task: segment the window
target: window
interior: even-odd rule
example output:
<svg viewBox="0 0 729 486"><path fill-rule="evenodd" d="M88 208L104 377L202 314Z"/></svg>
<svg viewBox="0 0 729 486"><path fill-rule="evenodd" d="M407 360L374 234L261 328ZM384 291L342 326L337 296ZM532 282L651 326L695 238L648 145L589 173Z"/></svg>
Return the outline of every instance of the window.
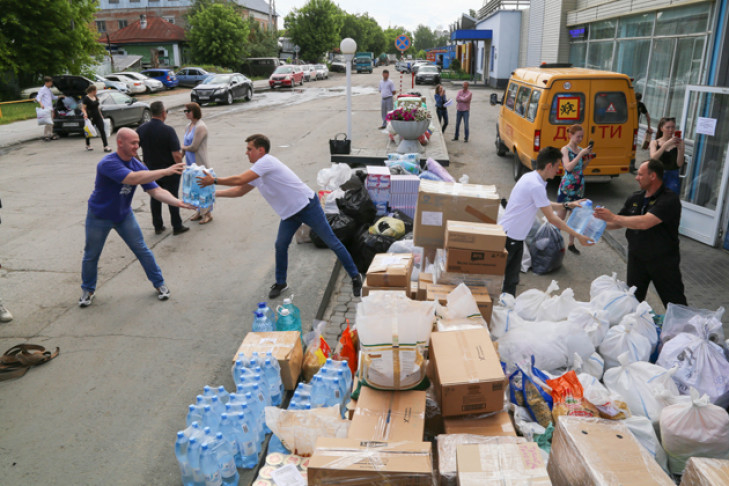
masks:
<svg viewBox="0 0 729 486"><path fill-rule="evenodd" d="M162 19L172 24L175 24L175 17L173 16L163 16Z"/></svg>
<svg viewBox="0 0 729 486"><path fill-rule="evenodd" d="M711 5L707 3L680 8L666 9L658 12L656 24L655 35L674 35L693 34L707 31Z"/></svg>
<svg viewBox="0 0 729 486"><path fill-rule="evenodd" d="M594 42L589 44L587 55L587 59L585 67L594 69L605 70L610 70L612 62L614 42Z"/></svg>
<svg viewBox="0 0 729 486"><path fill-rule="evenodd" d="M128 21L126 20L119 20L118 23L118 29L122 29L128 26Z"/></svg>
<svg viewBox="0 0 729 486"><path fill-rule="evenodd" d="M569 61L574 67L584 67L587 48L587 43L577 43L571 44L570 48Z"/></svg>
<svg viewBox="0 0 729 486"><path fill-rule="evenodd" d="M504 103L507 108L513 110L514 108L516 93L518 85L514 83L511 83L508 88L505 103Z"/></svg>
<svg viewBox="0 0 729 486"><path fill-rule="evenodd" d="M680 116L683 109L683 105L685 93L685 86L688 84L698 84L701 67L702 54L704 50L704 37L698 38L682 38L677 40L678 44L675 52L674 65L674 73L671 88L669 92L669 102L667 113L671 116Z"/></svg>
<svg viewBox="0 0 729 486"><path fill-rule="evenodd" d="M619 124L624 123L628 120L627 101L624 92L599 92L595 95L594 104L594 121L598 124Z"/></svg>
<svg viewBox="0 0 729 486"><path fill-rule="evenodd" d="M119 0L108 0L108 3L111 4L118 4L119 2Z"/></svg>
<svg viewBox="0 0 729 486"><path fill-rule="evenodd" d="M530 100L526 117L528 120L533 121L536 117L537 112L540 98L541 94L541 90L536 89L532 91Z"/></svg>
<svg viewBox="0 0 729 486"><path fill-rule="evenodd" d="M590 40L603 39L610 39L615 37L615 35L617 20L611 19L612 20L607 20L590 24Z"/></svg>
<svg viewBox="0 0 729 486"><path fill-rule="evenodd" d="M646 79L648 71L648 62L651 41L648 39L641 40L624 40L618 41L614 60L611 70L625 74L635 79L635 86L636 92L642 93L645 88Z"/></svg>
<svg viewBox="0 0 729 486"><path fill-rule="evenodd" d="M523 86L519 88L519 90L516 99L515 106L515 110L518 115L524 116L526 112L527 105L531 91L528 87Z"/></svg>
<svg viewBox="0 0 729 486"><path fill-rule="evenodd" d="M99 33L103 33L107 32L106 27L106 22L104 21L96 21L96 26L97 30Z"/></svg>
<svg viewBox="0 0 729 486"><path fill-rule="evenodd" d="M648 13L619 19L618 30L618 38L635 37L644 37L652 35L653 25L655 18L655 13Z"/></svg>
<svg viewBox="0 0 729 486"><path fill-rule="evenodd" d="M576 93L557 93L553 99L550 111L550 123L556 125L565 125L580 124L584 121L585 97L583 93L574 92Z"/></svg>

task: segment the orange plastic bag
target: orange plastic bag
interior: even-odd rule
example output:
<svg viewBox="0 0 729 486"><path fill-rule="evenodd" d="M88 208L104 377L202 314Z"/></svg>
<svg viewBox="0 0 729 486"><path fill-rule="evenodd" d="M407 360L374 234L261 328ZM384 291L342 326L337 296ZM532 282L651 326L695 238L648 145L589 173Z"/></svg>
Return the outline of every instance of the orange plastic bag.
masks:
<svg viewBox="0 0 729 486"><path fill-rule="evenodd" d="M357 339L357 330L350 330L349 323L348 323L340 338L338 345L332 359L341 361L346 360L353 376L356 374L357 366L357 352L355 342Z"/></svg>
<svg viewBox="0 0 729 486"><path fill-rule="evenodd" d="M599 412L596 407L583 398L583 388L574 371L571 371L558 378L546 381L547 385L552 388L551 394L553 399L553 406L552 413L555 424L559 417L565 415L569 416L590 417L599 417Z"/></svg>

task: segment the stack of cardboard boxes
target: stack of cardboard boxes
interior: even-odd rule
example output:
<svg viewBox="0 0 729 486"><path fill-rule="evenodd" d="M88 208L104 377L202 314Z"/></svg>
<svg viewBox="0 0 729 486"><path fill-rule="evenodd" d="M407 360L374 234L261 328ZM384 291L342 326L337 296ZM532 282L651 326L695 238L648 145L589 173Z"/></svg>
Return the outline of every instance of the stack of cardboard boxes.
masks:
<svg viewBox="0 0 729 486"><path fill-rule="evenodd" d="M418 191L420 184L420 180L416 175L407 174L405 175L391 175L390 198L390 208L393 210L399 210L411 218L414 218L418 196Z"/></svg>
<svg viewBox="0 0 729 486"><path fill-rule="evenodd" d="M367 272L363 285L362 296L367 296L372 291L380 290L389 291L403 291L406 295L410 296L411 286L411 277L413 269L413 253L384 253L375 255L375 256Z"/></svg>

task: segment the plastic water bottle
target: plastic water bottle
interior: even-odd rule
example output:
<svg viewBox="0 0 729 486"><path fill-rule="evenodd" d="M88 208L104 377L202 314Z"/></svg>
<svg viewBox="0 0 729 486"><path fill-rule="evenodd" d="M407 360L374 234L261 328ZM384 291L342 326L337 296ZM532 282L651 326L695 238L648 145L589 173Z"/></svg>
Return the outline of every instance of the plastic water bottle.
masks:
<svg viewBox="0 0 729 486"><path fill-rule="evenodd" d="M259 386L259 388L265 399L266 406L273 406L271 392L271 387L267 377L265 375L263 370L259 366L253 371L256 371L256 376L254 376L254 380Z"/></svg>
<svg viewBox="0 0 729 486"><path fill-rule="evenodd" d="M225 386L219 386L216 393L220 401L223 405L229 402L229 396L230 395L224 387Z"/></svg>
<svg viewBox="0 0 729 486"><path fill-rule="evenodd" d="M217 395L213 395L211 398L211 403L210 405L213 411L214 412L219 415L225 411L225 407L223 403L222 403Z"/></svg>
<svg viewBox="0 0 729 486"><path fill-rule="evenodd" d="M336 405L341 408L343 399L342 394L342 390L340 386L338 378L334 376L329 376L324 379L327 386L328 394L328 398L325 406L332 406Z"/></svg>
<svg viewBox="0 0 729 486"><path fill-rule="evenodd" d="M239 447L237 441L237 436L235 432L234 421L232 417L227 413L225 412L221 414L220 429L220 433L222 433L224 440L228 442L233 452L234 460L237 467L241 460L239 452Z"/></svg>
<svg viewBox="0 0 729 486"><path fill-rule="evenodd" d="M186 419L186 425L189 426L193 424L193 422L202 422L203 417L202 412L202 405L190 404L188 408L188 413Z"/></svg>
<svg viewBox="0 0 729 486"><path fill-rule="evenodd" d="M253 397L252 393L249 392L245 394L246 400L246 404L241 407L249 421L250 426L256 429L260 444L265 438L265 434L266 434L263 422L264 410L261 402Z"/></svg>
<svg viewBox="0 0 729 486"><path fill-rule="evenodd" d="M235 453L229 442L225 440L222 433L218 432L216 435L215 441L212 449L215 455L221 475L222 483L226 485L232 485L237 486L239 482L239 475L237 471L234 456Z"/></svg>
<svg viewBox="0 0 729 486"><path fill-rule="evenodd" d="M283 301L283 307L289 310L295 319L301 324L300 309L292 303L292 298L286 297Z"/></svg>
<svg viewBox="0 0 729 486"><path fill-rule="evenodd" d="M187 451L189 443L189 439L185 435L184 431L177 431L177 439L175 443L175 453L181 473L182 482L184 486L191 486L193 482L192 470L188 462Z"/></svg>
<svg viewBox="0 0 729 486"><path fill-rule="evenodd" d="M238 413L235 418L234 424L238 438L238 443L240 451L241 461L241 469L251 469L257 466L258 462L258 456L259 450L256 444L258 444L256 434L247 421L244 413Z"/></svg>
<svg viewBox="0 0 729 486"><path fill-rule="evenodd" d="M200 468L204 481L205 486L219 486L223 484L222 481L221 472L214 451L210 450L210 443L204 443L201 447Z"/></svg>
<svg viewBox="0 0 729 486"><path fill-rule="evenodd" d="M191 183L190 185L191 172L187 166L183 172L183 182L182 186L183 202L190 204L190 193Z"/></svg>
<svg viewBox="0 0 729 486"><path fill-rule="evenodd" d="M328 395L327 385L326 384L323 377L319 374L314 376L312 385L310 401L312 408L316 408L324 406L327 403Z"/></svg>
<svg viewBox="0 0 729 486"><path fill-rule="evenodd" d="M270 358L266 358L264 365L263 371L269 386L269 391L271 398L271 402L273 406L280 406L282 399L282 389L283 387L277 360L275 366Z"/></svg>
<svg viewBox="0 0 729 486"><path fill-rule="evenodd" d="M220 415L214 411L210 405L204 405L203 410L203 418L202 423L204 428L209 428L213 433L218 431L220 418Z"/></svg>
<svg viewBox="0 0 729 486"><path fill-rule="evenodd" d="M606 228L607 223L604 221L597 218L593 213L588 221L584 229L583 234L589 238L592 241L596 243L599 241Z"/></svg>
<svg viewBox="0 0 729 486"><path fill-rule="evenodd" d="M596 243L598 242L604 231L607 223L595 217L592 202L591 200L585 200L581 206L574 209L567 222L568 226Z"/></svg>
<svg viewBox="0 0 729 486"><path fill-rule="evenodd" d="M352 373L347 360L339 361L340 365L340 369L344 372L346 383L346 389L348 395L352 393L353 380Z"/></svg>
<svg viewBox="0 0 729 486"><path fill-rule="evenodd" d="M187 450L187 457L193 478L193 484L196 486L205 485L205 481L200 466L201 449L200 440L198 437L190 437Z"/></svg>
<svg viewBox="0 0 729 486"><path fill-rule="evenodd" d="M346 380L344 370L341 369L337 371L337 377L341 394L342 402L342 408L349 402L351 392Z"/></svg>
<svg viewBox="0 0 729 486"><path fill-rule="evenodd" d="M271 404L267 404L265 395L258 383L255 383L252 395L252 400L258 404L259 410L257 415L260 419L263 425L264 435L271 432L267 425L265 423L265 407Z"/></svg>
<svg viewBox="0 0 729 486"><path fill-rule="evenodd" d="M272 309L268 306L266 302L259 302L257 311L258 310L262 312L263 312L264 316L273 322L274 320L274 313Z"/></svg>
<svg viewBox="0 0 729 486"><path fill-rule="evenodd" d="M254 311L255 317L252 327L252 332L271 332L274 330L272 325L270 321L266 319L262 312L258 311Z"/></svg>
<svg viewBox="0 0 729 486"><path fill-rule="evenodd" d="M279 363L277 359L273 355L271 351L267 351L265 356L264 365L266 360L270 360L271 364L275 371L278 377L277 381L279 384L280 392L283 397L285 391L284 386L281 379L281 368Z"/></svg>

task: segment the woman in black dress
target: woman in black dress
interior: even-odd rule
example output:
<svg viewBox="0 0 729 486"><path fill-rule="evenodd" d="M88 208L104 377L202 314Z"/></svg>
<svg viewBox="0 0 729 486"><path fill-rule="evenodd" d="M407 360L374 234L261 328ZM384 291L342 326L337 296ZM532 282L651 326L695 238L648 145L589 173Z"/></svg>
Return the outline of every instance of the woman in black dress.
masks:
<svg viewBox="0 0 729 486"><path fill-rule="evenodd" d="M102 140L105 152L111 152L111 148L108 145L99 101L96 95L97 90L96 86L92 85L87 88L86 93L82 100L81 107L85 121L87 118L94 125ZM86 150L89 151L94 149L90 146L90 138L86 137Z"/></svg>

